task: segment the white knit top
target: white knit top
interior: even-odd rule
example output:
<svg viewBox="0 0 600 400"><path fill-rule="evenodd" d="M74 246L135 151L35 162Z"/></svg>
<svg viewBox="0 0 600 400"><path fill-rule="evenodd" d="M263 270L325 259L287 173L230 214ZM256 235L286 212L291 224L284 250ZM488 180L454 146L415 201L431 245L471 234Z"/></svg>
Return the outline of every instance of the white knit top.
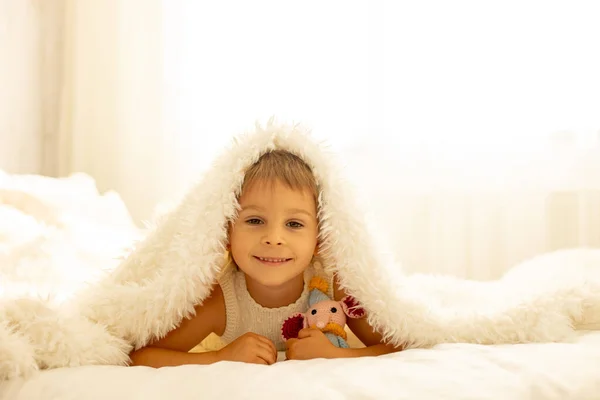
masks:
<svg viewBox="0 0 600 400"><path fill-rule="evenodd" d="M308 283L315 274L315 268L311 265L304 273L305 286L303 292L296 302L280 308L266 308L257 303L249 294L246 285L245 274L232 268L220 277L219 282L223 293L226 309L226 328L221 338L224 343L228 344L249 331L264 336L273 342L278 351L285 351L286 347L281 332L283 321L295 313L305 313L308 308Z"/></svg>

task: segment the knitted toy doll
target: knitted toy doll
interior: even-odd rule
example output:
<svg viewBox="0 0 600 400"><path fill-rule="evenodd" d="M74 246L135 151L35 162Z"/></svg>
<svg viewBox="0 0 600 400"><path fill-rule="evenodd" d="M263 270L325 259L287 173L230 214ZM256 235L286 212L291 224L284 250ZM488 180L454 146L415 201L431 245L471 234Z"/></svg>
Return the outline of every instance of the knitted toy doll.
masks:
<svg viewBox="0 0 600 400"><path fill-rule="evenodd" d="M298 313L291 316L284 321L282 327L282 336L284 340L298 337L298 333L301 329L309 327L318 329L325 333L326 337L337 347L344 348L348 348L347 339L345 328L347 317L354 318L364 318L365 314L365 310L360 305L352 296L346 296L340 301L336 301L327 296L328 284L325 280L320 277L313 277L310 282L309 287L310 292L309 297L309 310L305 313Z"/></svg>

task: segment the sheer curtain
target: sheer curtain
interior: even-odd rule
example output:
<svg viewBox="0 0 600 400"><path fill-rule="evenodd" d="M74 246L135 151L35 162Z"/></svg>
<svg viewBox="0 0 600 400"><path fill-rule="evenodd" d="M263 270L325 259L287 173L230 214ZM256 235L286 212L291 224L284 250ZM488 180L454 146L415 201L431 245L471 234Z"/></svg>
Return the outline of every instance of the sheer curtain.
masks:
<svg viewBox="0 0 600 400"><path fill-rule="evenodd" d="M297 3L261 0L250 2L212 2L143 0L71 2L64 3L67 23L58 157L61 174L82 170L95 176L101 189L117 189L138 221L149 217L158 204L174 201L209 164L217 150L235 134L273 115L284 121L303 122L338 150L368 209L368 216L391 246L407 272L447 273L475 279L493 279L522 259L557 248L600 244L600 89L599 28L593 2L508 2L308 1Z"/></svg>
<svg viewBox="0 0 600 400"><path fill-rule="evenodd" d="M39 133L41 127L39 101L41 94L41 85L38 72L40 42L39 29L41 21L31 4L26 2L4 1L0 3L0 169L16 173L35 173L39 171L41 148ZM29 118L23 117L29 114Z"/></svg>
<svg viewBox="0 0 600 400"><path fill-rule="evenodd" d="M96 0L88 1L66 0L65 5L64 83L61 95L61 118L57 142L61 143L56 161L60 175L80 171L93 175L100 190L116 190L122 196L136 220L149 218L155 205L172 191L170 175L178 173L172 160L174 156L171 144L176 138L176 131L164 128L165 102L163 11L161 0Z"/></svg>

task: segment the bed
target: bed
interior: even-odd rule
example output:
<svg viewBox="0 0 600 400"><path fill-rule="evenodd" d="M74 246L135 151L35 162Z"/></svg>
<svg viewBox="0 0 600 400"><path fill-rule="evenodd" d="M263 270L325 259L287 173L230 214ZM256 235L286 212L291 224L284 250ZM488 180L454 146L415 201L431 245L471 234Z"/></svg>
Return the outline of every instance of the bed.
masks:
<svg viewBox="0 0 600 400"><path fill-rule="evenodd" d="M44 371L29 379L16 379L0 385L1 399L23 400L42 399L141 399L148 400L169 398L188 399L260 398L265 399L297 398L308 399L388 399L540 399L580 400L600 398L600 332L586 332L582 331L575 342L566 343L489 346L462 344L439 345L432 349L415 349L376 358L337 360L287 361L277 363L272 366L263 366L224 362L208 366L186 366L156 369L141 367L91 366Z"/></svg>
<svg viewBox="0 0 600 400"><path fill-rule="evenodd" d="M27 378L17 378L0 382L0 399L22 400L47 399L162 399L173 396L179 399L242 398L362 399L366 398L423 399L600 399L600 331L579 329L575 338L566 342L510 345L443 344L428 349L413 349L381 357L339 360L281 361L270 367L224 362L208 366L186 366L157 369L141 367L89 366L43 370ZM93 281L98 270L113 267L131 242L144 235L132 221L119 197L115 193L99 194L92 179L84 174L61 179L32 176L15 176L0 172L0 274L2 294L48 295L52 288L61 287L56 302L64 301L85 282Z"/></svg>

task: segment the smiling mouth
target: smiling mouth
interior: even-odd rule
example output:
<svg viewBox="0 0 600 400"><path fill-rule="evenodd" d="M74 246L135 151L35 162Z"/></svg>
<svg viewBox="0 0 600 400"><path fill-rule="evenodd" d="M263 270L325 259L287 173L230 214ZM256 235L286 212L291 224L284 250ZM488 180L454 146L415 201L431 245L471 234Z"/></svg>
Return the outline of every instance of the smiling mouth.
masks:
<svg viewBox="0 0 600 400"><path fill-rule="evenodd" d="M272 265L280 265L292 260L291 258L280 258L264 257L254 256L254 258L261 262L265 264Z"/></svg>

